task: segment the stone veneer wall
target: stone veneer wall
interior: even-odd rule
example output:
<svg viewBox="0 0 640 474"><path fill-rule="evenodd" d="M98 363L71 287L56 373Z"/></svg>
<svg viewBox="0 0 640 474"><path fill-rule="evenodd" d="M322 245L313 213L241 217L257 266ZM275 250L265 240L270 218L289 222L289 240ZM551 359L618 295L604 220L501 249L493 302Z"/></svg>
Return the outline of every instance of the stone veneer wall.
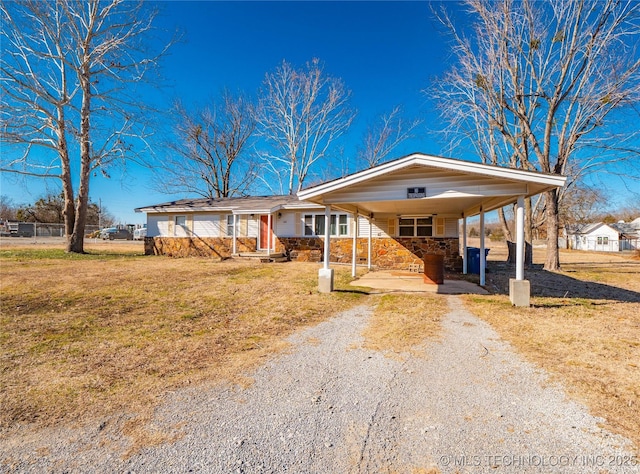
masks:
<svg viewBox="0 0 640 474"><path fill-rule="evenodd" d="M459 238L438 238L372 238L372 265L384 269L408 269L411 264L421 264L425 254L439 254L444 255L445 269L449 271L460 271L462 267L462 260L459 254ZM145 241L145 255L165 255L174 257L203 256L229 258L232 254L232 238L147 237ZM288 238L278 237L275 243L275 252L288 252L292 260L307 262L321 262L323 258L323 239L318 237L292 237ZM344 263L351 263L353 238L331 238L331 262ZM257 238L237 238L237 252L255 252L257 247ZM357 238L357 263L366 263L368 250L368 238Z"/></svg>
<svg viewBox="0 0 640 474"><path fill-rule="evenodd" d="M195 256L216 257L222 259L231 257L233 246L233 238L225 238L205 237L201 238L179 237L147 237L144 242L145 248L145 255L164 255L174 257L186 257ZM236 239L236 248L237 252L256 252L257 238L252 238L240 237Z"/></svg>
<svg viewBox="0 0 640 474"><path fill-rule="evenodd" d="M411 264L422 264L424 256L428 254L439 254L444 255L445 269L451 271L462 271L462 260L459 254L459 238L435 238L372 238L372 264L378 268L389 269L408 269ZM289 252L292 260L318 262L323 260L323 239L316 237L295 237L291 238L278 238L278 247L282 246L279 251L285 250ZM353 238L331 238L331 262L344 263L351 263ZM357 247L357 263L366 263L368 250L368 238L359 238L356 243Z"/></svg>

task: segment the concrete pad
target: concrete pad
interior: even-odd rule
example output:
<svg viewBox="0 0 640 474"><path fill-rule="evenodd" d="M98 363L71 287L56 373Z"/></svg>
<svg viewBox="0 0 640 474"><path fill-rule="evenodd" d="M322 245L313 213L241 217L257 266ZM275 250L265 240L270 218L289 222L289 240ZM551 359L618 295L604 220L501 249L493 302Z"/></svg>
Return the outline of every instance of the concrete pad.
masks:
<svg viewBox="0 0 640 474"><path fill-rule="evenodd" d="M424 275L421 273L414 273L398 271L375 271L366 274L350 283L353 286L367 287L376 290L381 290L376 293L395 292L416 292L444 294L476 294L487 295L489 293L481 287L473 283L463 280L444 280L444 284L433 284L425 283Z"/></svg>

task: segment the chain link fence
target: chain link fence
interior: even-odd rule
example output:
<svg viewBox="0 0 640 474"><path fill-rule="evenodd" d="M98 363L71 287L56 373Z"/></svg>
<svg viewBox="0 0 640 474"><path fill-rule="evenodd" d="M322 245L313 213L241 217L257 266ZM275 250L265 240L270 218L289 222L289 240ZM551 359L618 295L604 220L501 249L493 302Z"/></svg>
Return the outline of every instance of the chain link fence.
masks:
<svg viewBox="0 0 640 474"><path fill-rule="evenodd" d="M64 224L48 223L16 222L6 222L1 224L0 225L0 234L4 237L64 237L65 233ZM90 235L99 230L99 226L95 225L87 225L85 228L85 236Z"/></svg>

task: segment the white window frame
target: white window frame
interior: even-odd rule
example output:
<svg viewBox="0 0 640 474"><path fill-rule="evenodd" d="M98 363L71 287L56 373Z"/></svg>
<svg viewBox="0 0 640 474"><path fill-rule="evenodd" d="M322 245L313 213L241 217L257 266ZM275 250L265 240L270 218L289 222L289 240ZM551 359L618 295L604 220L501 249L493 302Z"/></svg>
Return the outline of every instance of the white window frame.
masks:
<svg viewBox="0 0 640 474"><path fill-rule="evenodd" d="M226 220L226 236L228 237L232 237L233 235L235 223L235 215L233 214L228 214Z"/></svg>
<svg viewBox="0 0 640 474"><path fill-rule="evenodd" d="M435 229L434 218L431 216L413 217L405 216L398 217L397 226L397 237L434 237L434 227ZM408 230L411 229L411 234L403 235L402 233L402 229ZM421 234L419 229L428 229L425 235ZM420 221L428 221L428 223L422 222ZM410 223L407 221L413 221Z"/></svg>
<svg viewBox="0 0 640 474"><path fill-rule="evenodd" d="M187 216L185 215L175 215L173 219L174 226L173 231L173 235L175 236L179 236L177 230L178 228L182 228L185 234L188 235L187 220Z"/></svg>
<svg viewBox="0 0 640 474"><path fill-rule="evenodd" d="M303 220L303 233L305 237L322 237L325 233L325 214L304 214L302 218ZM348 214L332 214L330 218L330 237L345 237L349 236L348 218Z"/></svg>

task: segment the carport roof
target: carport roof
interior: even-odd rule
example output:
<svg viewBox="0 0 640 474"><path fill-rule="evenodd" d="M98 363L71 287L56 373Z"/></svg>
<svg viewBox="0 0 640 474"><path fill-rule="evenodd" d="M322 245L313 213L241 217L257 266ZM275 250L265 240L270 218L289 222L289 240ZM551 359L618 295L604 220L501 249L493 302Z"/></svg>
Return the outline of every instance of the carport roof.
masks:
<svg viewBox="0 0 640 474"><path fill-rule="evenodd" d="M513 203L520 197L532 196L565 185L566 177L557 175L496 166L428 155L419 153L414 154L332 181L300 191L298 198L349 212L359 212L363 214L388 213L407 215L416 214L442 214L462 216L472 216L480 213L481 209L487 212Z"/></svg>

